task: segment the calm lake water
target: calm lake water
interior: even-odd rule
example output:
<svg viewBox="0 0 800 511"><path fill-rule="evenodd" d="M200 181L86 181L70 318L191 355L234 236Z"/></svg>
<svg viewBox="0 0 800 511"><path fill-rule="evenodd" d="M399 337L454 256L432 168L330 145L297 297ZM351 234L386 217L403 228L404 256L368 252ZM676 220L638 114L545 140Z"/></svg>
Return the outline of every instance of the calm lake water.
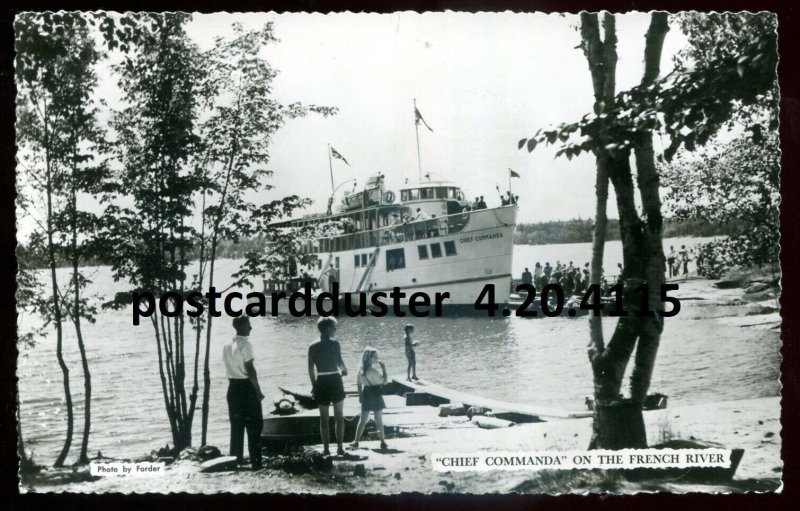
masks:
<svg viewBox="0 0 800 511"><path fill-rule="evenodd" d="M592 394L592 383L586 353L588 322L584 319L553 318L529 319L512 317L503 319L463 318L411 318L416 327L418 376L450 387L488 397L573 410L583 409L583 398ZM155 341L150 324L132 327L130 310L102 312L96 324L86 326L84 333L93 381L91 452L114 457L136 457L171 441L158 372ZM780 342L774 332L738 328L678 317L668 319L651 388L670 395L670 405L779 395ZM51 464L62 446L66 425L61 374L55 356L54 333L23 353L18 364L23 436L39 462ZM314 320L282 317L254 319L252 337L260 382L266 395L265 412L269 411L278 386L309 391L306 356L308 343L318 336ZM368 344L378 349L391 375L406 376L401 328L410 318L378 318L341 318L338 336L350 374L345 380L346 386L353 387L362 349ZM211 357L212 384L209 441L227 451L229 435L225 394L227 386L221 350L233 333L227 319L221 318L214 324ZM536 261L582 265L590 259L590 243L515 247L514 273L517 278L526 266L532 268ZM68 325L65 329L66 360L70 368L76 421L71 461L77 456L82 428L83 380L74 332ZM120 289L106 267L87 269L93 282L92 292L107 298ZM608 242L606 250L606 268L615 268L622 258L620 242ZM227 276L237 269L238 261L224 260L218 264L218 274ZM697 244L703 238L667 239L664 247ZM23 312L19 320L21 332L33 325L37 319ZM199 444L201 413L197 410L194 432ZM615 320L609 319L605 331L610 332Z"/></svg>

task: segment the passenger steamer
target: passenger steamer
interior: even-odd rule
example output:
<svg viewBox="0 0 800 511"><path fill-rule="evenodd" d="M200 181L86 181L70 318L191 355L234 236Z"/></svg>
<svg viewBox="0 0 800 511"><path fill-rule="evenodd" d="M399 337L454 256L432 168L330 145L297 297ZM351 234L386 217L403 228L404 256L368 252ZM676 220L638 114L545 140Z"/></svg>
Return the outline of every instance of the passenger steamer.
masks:
<svg viewBox="0 0 800 511"><path fill-rule="evenodd" d="M451 182L431 179L407 184L397 191L385 189L383 175L371 177L362 190L346 194L334 208L331 197L327 213L308 215L282 224L288 226L336 224L345 226L337 234L313 239L300 240L301 252L316 255L316 265L311 268L298 268L298 273L307 272L306 279L294 279L289 283L265 280L264 290L269 302L270 293L297 291L309 278L317 291L330 291L332 282L338 282L340 294L366 293L368 304L373 293L382 292L388 294L397 286L406 295L401 304L407 307L409 295L421 291L434 299L435 293L450 293L442 302L447 310L472 309L484 286L493 283L496 303L502 305L508 301L511 275L513 240L518 206L514 204L484 209L471 209L462 191ZM286 306L283 300L279 311L286 311Z"/></svg>

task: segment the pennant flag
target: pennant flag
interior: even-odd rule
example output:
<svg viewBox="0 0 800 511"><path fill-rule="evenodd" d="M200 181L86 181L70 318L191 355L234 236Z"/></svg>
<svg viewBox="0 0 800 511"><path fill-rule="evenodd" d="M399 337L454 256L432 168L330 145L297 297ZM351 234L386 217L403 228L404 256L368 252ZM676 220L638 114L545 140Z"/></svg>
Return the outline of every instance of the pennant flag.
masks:
<svg viewBox="0 0 800 511"><path fill-rule="evenodd" d="M349 163L335 148L331 147L331 155L335 158L342 160L343 162L349 166L351 165Z"/></svg>
<svg viewBox="0 0 800 511"><path fill-rule="evenodd" d="M515 178L520 178L520 175L516 172L513 170L509 168L510 176L512 178L517 177Z"/></svg>
<svg viewBox="0 0 800 511"><path fill-rule="evenodd" d="M429 131L433 132L432 128L428 125L417 108L415 105L415 123L418 125L421 121Z"/></svg>

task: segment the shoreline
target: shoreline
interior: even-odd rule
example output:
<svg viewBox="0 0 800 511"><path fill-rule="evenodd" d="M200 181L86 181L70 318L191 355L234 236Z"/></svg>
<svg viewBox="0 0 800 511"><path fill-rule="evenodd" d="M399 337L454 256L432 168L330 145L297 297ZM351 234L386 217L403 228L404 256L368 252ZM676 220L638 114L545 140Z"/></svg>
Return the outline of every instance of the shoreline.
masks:
<svg viewBox="0 0 800 511"><path fill-rule="evenodd" d="M782 470L781 448L780 397L766 397L743 400L675 407L643 413L650 445L669 439L694 439L719 443L728 448L745 448L745 453L733 481L728 484L702 484L653 479L632 483L610 471L544 470L499 470L487 472L436 472L432 470L431 455L436 452L545 451L581 450L587 448L591 432L591 418L524 424L502 429L481 429L463 418L453 418L448 427L428 430L425 435L387 440L390 450L386 453L374 451L379 441L363 440L360 449L347 451L368 459L353 461L334 461L331 469L296 475L280 469L244 470L213 473L200 473L200 462L180 459L167 466L161 475L149 477L108 476L92 481L47 484L45 473L55 474L54 469L45 469L36 487L19 486L22 492L127 493L170 493L176 491L190 493L283 493L318 494L355 493L394 494L413 492L427 493L593 493L597 492L634 493L645 491L695 492L768 491L779 490ZM353 474L357 464L363 464L366 476L358 477ZM305 452L320 451L322 446L310 446Z"/></svg>

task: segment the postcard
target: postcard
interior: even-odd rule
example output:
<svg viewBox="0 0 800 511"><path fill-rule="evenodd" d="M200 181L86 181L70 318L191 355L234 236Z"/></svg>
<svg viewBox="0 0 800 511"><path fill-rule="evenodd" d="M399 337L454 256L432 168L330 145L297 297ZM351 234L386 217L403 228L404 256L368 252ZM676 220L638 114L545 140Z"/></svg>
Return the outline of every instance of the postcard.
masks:
<svg viewBox="0 0 800 511"><path fill-rule="evenodd" d="M18 12L15 18L18 409L19 492L89 493L525 493L529 494L675 492L782 492L780 363L781 359L777 15L770 13L647 12L558 14L497 12L295 13L72 12Z"/></svg>

